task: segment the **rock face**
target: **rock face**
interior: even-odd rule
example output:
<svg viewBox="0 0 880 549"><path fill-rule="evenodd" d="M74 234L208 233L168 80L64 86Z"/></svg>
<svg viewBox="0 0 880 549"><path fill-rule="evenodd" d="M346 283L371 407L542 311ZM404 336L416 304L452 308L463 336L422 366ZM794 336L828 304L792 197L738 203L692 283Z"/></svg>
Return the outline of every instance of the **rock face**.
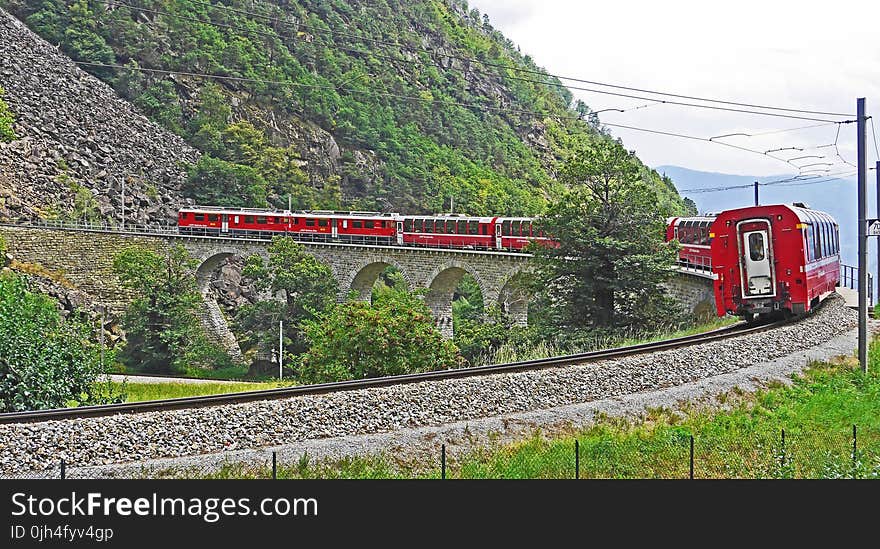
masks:
<svg viewBox="0 0 880 549"><path fill-rule="evenodd" d="M5 88L5 99L15 117L15 131L20 139L0 146L0 219L74 218L87 209L92 219L118 223L122 222L123 184L126 224L166 224L174 221L177 210L184 201L180 196L180 187L186 176L186 166L197 161L199 153L180 138L151 122L118 96L110 87L80 69L57 49L34 34L22 23L0 9L0 87Z"/></svg>

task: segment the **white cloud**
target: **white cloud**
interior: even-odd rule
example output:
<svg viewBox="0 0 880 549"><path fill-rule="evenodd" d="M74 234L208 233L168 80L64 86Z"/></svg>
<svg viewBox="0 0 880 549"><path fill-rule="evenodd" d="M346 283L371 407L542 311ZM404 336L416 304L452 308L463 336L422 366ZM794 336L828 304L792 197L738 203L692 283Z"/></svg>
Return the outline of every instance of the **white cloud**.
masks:
<svg viewBox="0 0 880 549"><path fill-rule="evenodd" d="M490 22L543 67L554 74L680 94L799 109L854 113L857 97L867 97L869 114L880 111L880 44L874 31L880 16L880 3L842 0L833 3L778 0L741 0L737 2L675 1L669 2L616 0L611 2L548 0L471 0L470 5L489 15ZM765 175L792 172L790 165L757 155L718 145L613 128L612 132L649 165L674 164L701 170L754 175ZM751 134L808 125L812 122L664 105L657 105L624 113L602 112L601 121L706 137L739 132ZM753 138L738 137L726 139L729 143L762 150L793 146L802 147L831 143L835 140L836 126ZM646 102L574 90L593 110L636 107ZM855 162L855 124L843 126L839 139L840 152L851 162ZM868 159L871 166L876 158L870 142Z"/></svg>

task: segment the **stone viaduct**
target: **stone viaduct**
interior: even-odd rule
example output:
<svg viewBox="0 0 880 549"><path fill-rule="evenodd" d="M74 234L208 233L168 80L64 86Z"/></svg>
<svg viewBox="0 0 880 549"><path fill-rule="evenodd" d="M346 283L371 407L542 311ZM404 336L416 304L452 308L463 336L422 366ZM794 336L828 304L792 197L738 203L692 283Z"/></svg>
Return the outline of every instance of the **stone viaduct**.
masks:
<svg viewBox="0 0 880 549"><path fill-rule="evenodd" d="M527 325L528 297L518 286L519 275L527 269L529 254L329 243L304 243L306 250L331 268L340 288L338 299L343 302L353 290L361 300L369 300L374 283L385 267L392 266L398 269L410 290L427 289L425 300L435 317L439 330L448 337L453 336L452 313L453 292L465 274L471 274L479 286L486 305L498 305L514 325ZM46 227L0 225L0 233L16 260L39 265L62 276L74 286L108 308L111 313L120 314L133 296L120 283L112 268L113 258L118 251L128 246L138 246L161 252L176 243L182 244L199 263L196 275L203 294L207 291L212 271L226 258L232 256L267 255L268 241L232 238L181 236L174 232L122 232ZM668 292L699 314L714 307L711 280L706 274L682 272L667 284ZM212 335L236 356L241 353L218 305L207 295L206 308L201 317Z"/></svg>

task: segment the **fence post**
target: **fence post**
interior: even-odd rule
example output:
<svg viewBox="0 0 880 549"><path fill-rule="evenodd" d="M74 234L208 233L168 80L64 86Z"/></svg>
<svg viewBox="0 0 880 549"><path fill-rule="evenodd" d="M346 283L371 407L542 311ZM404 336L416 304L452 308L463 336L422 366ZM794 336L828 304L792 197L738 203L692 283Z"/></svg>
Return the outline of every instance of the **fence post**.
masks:
<svg viewBox="0 0 880 549"><path fill-rule="evenodd" d="M575 479L579 479L579 443L578 439L575 439Z"/></svg>
<svg viewBox="0 0 880 549"><path fill-rule="evenodd" d="M65 459L62 458L60 464L60 477L61 479L65 479L66 475L66 466Z"/></svg>
<svg viewBox="0 0 880 549"><path fill-rule="evenodd" d="M446 479L446 453L445 444L441 444L441 479Z"/></svg>
<svg viewBox="0 0 880 549"><path fill-rule="evenodd" d="M853 442L852 453L853 469L852 478L854 479L856 478L857 462L857 427L854 423L853 428Z"/></svg>
<svg viewBox="0 0 880 549"><path fill-rule="evenodd" d="M694 437L691 433L690 438L689 464L689 478L694 480Z"/></svg>
<svg viewBox="0 0 880 549"><path fill-rule="evenodd" d="M272 455L272 479L275 480L277 479L277 452L273 450Z"/></svg>
<svg viewBox="0 0 880 549"><path fill-rule="evenodd" d="M780 458L781 462L780 464L781 468L785 468L785 453L786 449L785 444L785 431L783 427L781 430L781 454Z"/></svg>

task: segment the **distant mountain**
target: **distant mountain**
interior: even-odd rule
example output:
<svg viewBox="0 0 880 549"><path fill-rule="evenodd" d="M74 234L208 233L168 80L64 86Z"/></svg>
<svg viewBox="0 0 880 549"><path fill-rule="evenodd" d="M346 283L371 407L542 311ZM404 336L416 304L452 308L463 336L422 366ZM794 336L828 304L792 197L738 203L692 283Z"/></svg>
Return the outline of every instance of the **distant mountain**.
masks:
<svg viewBox="0 0 880 549"><path fill-rule="evenodd" d="M857 235L857 190L855 177L841 179L811 184L807 181L794 183L779 183L759 186L759 200L760 204L802 202L810 207L830 213L839 222L841 234L841 252L843 263L856 266L858 262ZM689 198L695 202L699 212L703 213L754 205L754 192L752 187L712 192L688 192L688 189L699 189L748 185L757 181L764 183L790 178L792 175L765 176L761 177L698 171L676 166L663 165L655 168L657 172L672 179L681 196ZM875 186L871 180L868 186L868 218L880 217L876 215ZM869 260L870 272L876 273L876 238L869 242Z"/></svg>

